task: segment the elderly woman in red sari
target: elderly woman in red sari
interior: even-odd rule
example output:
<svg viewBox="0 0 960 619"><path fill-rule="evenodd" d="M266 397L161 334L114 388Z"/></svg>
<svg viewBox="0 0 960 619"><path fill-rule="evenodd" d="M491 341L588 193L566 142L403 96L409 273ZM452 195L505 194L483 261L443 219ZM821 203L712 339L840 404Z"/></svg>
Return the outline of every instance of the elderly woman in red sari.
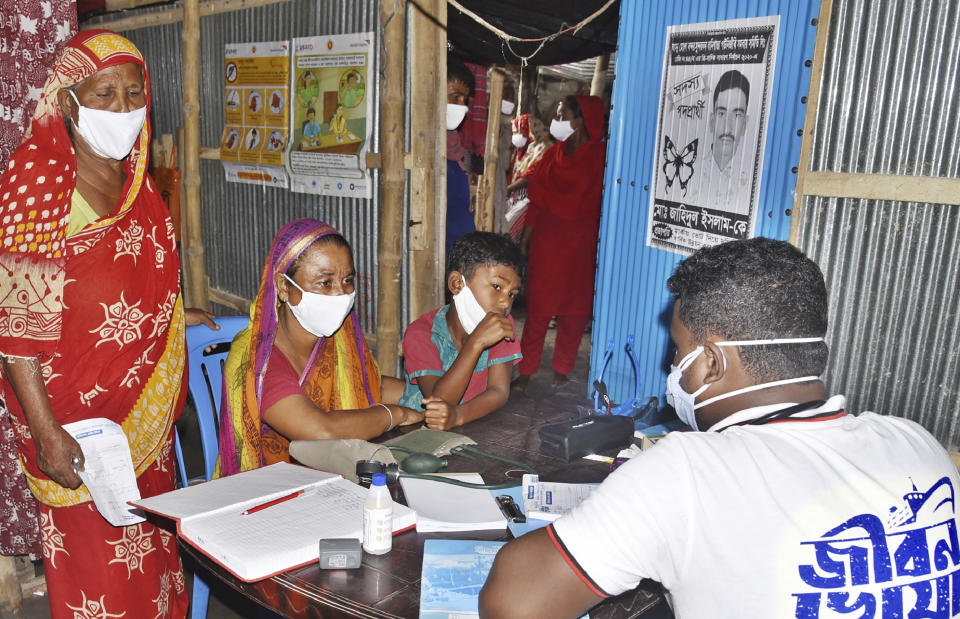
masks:
<svg viewBox="0 0 960 619"><path fill-rule="evenodd" d="M530 201L521 242L528 254L527 317L521 338L522 360L518 366L519 376L514 383L515 388L524 389L539 366L547 328L552 315L558 318L556 341L552 365L555 385L566 382L575 362L577 350L591 313L592 305L605 153L605 143L602 138L604 112L601 100L595 96L571 95L561 101L550 129L551 135L558 140L542 157L528 181L527 190Z"/></svg>
<svg viewBox="0 0 960 619"><path fill-rule="evenodd" d="M184 617L188 600L174 535L147 522L114 528L101 516L76 471L84 469L84 453L63 424L102 416L119 424L127 438L141 496L150 496L173 489L172 427L183 405L184 328L187 321L179 292L179 266L172 223L148 173L150 84L142 55L130 41L109 31L87 30L67 42L44 88L26 139L14 153L0 184L0 357L3 369L0 394L12 419L20 455L30 489L40 502L45 573L52 616ZM208 318L194 313L192 323Z"/></svg>
<svg viewBox="0 0 960 619"><path fill-rule="evenodd" d="M405 382L382 375L365 342L354 306L356 274L349 244L335 229L318 220L302 219L288 223L277 233L262 273L260 290L251 308L251 325L234 338L224 372L224 397L220 415L220 475L229 475L290 459L289 446L291 440L342 438L370 439L399 426L422 422L423 413L397 405Z"/></svg>

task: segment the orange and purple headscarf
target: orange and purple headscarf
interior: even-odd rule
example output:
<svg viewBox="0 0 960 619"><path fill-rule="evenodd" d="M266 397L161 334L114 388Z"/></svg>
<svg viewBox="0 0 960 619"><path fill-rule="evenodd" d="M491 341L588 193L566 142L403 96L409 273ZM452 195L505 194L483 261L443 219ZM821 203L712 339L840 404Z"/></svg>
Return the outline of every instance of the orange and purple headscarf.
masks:
<svg viewBox="0 0 960 619"><path fill-rule="evenodd" d="M340 233L326 223L310 219L300 219L288 223L277 233L262 273L259 291L251 309L251 324L237 335L232 344L224 372L224 395L220 415L220 474L224 476L260 467L264 464L263 431L259 405L263 391L263 383L274 348L274 341L278 327L279 304L276 287L276 275L287 271L296 259L319 238ZM349 410L369 407L380 399L380 371L366 345L355 309L335 334L328 338L320 338L300 379L302 391L322 410Z"/></svg>

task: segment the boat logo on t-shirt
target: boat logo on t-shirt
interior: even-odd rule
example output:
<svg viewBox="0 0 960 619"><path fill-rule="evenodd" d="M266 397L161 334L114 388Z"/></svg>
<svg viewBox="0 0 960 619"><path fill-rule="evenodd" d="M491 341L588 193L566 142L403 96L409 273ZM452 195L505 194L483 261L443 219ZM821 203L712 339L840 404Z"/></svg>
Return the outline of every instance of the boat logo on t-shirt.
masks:
<svg viewBox="0 0 960 619"><path fill-rule="evenodd" d="M960 550L955 509L955 493L951 478L944 476L924 491L919 491L914 483L900 505L892 506L883 517L870 513L853 516L816 539L801 542L802 554L808 560L798 565L799 575L806 588L793 594L796 602L795 616L802 619L841 616L864 618L881 617L952 617L960 614Z"/></svg>

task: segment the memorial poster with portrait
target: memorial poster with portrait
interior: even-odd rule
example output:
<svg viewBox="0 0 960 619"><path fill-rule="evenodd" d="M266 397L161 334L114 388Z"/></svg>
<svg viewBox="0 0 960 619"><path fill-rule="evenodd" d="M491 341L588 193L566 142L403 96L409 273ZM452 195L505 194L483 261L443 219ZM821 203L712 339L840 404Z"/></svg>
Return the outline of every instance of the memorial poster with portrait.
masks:
<svg viewBox="0 0 960 619"><path fill-rule="evenodd" d="M770 111L779 24L779 15L717 22L668 26L662 78L650 208L648 218L647 245L688 256L700 247L753 236L756 222L767 125Z"/></svg>
<svg viewBox="0 0 960 619"><path fill-rule="evenodd" d="M291 62L290 114L290 140L288 146L288 166L291 190L299 192L363 198L370 198L372 190L371 176L365 165L365 158L370 146L373 112L369 81L377 79L373 64L373 32L298 38L293 40L293 54Z"/></svg>
<svg viewBox="0 0 960 619"><path fill-rule="evenodd" d="M225 88L225 124L221 138L220 157L228 181L288 188L288 178L284 163L288 132L290 44L286 41L226 44L224 66Z"/></svg>

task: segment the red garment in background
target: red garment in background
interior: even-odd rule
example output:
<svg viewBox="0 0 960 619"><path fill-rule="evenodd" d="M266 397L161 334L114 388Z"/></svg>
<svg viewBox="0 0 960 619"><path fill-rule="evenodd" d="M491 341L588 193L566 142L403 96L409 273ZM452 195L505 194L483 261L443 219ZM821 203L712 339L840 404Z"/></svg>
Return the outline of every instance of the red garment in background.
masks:
<svg viewBox="0 0 960 619"><path fill-rule="evenodd" d="M77 30L75 0L4 0L0 5L0 171L5 170L10 156L21 142L57 53ZM42 555L38 507L21 471L13 428L8 416L0 414L0 524L0 554L9 555L29 554L36 559Z"/></svg>
<svg viewBox="0 0 960 619"><path fill-rule="evenodd" d="M465 63L466 67L473 73L475 81L474 91L468 102L469 112L460 129L461 143L469 152L482 158L484 156L487 126L488 106L487 81L487 66L478 64Z"/></svg>
<svg viewBox="0 0 960 619"><path fill-rule="evenodd" d="M575 95L583 116L589 139L571 155L565 154L566 142L558 142L544 153L530 178L527 190L530 201L525 224L533 229L528 256L528 274L526 290L529 336L526 324L521 340L522 360L518 369L521 375L534 374L539 366L543 343L539 322L558 316L557 335L553 365L555 371L566 375L573 367L569 360L574 359L592 306L605 153L605 143L601 140L603 124L603 104L598 97Z"/></svg>
<svg viewBox="0 0 960 619"><path fill-rule="evenodd" d="M5 169L10 155L21 142L25 131L29 125L42 89L56 56L66 42L77 30L77 14L74 0L3 0L0 4L0 171Z"/></svg>
<svg viewBox="0 0 960 619"><path fill-rule="evenodd" d="M590 139L569 156L565 154L566 142L558 142L544 153L529 181L527 189L530 200L527 225L533 228L528 258L529 273L526 293L529 313L553 315L591 313L592 304L605 152L605 143L601 139L604 106L598 97L576 95Z"/></svg>

